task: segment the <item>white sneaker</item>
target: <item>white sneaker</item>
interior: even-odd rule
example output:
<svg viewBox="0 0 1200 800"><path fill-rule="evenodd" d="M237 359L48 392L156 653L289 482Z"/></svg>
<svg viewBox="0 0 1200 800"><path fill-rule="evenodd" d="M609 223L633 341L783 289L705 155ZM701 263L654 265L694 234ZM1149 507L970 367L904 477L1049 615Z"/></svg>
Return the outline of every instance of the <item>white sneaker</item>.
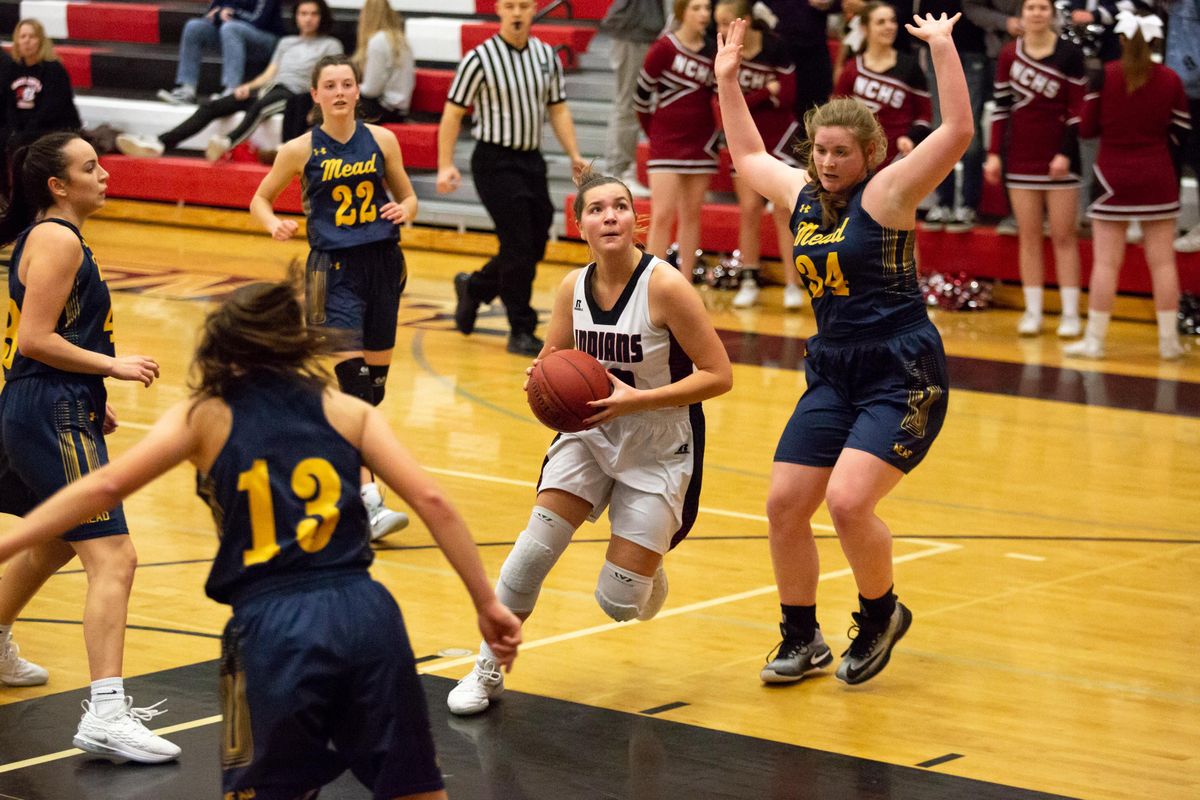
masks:
<svg viewBox="0 0 1200 800"><path fill-rule="evenodd" d="M1017 326L1017 331L1020 336L1036 336L1041 334L1042 320L1041 315L1033 314L1027 311L1021 316Z"/></svg>
<svg viewBox="0 0 1200 800"><path fill-rule="evenodd" d="M84 712L72 744L83 750L103 755L119 757L143 763L160 763L176 759L181 753L180 747L153 733L143 723L166 711L157 709L165 700L145 708L132 708L132 699L126 696L124 709L113 718L101 718L92 712L92 703L87 700L81 702Z"/></svg>
<svg viewBox="0 0 1200 800"><path fill-rule="evenodd" d="M948 222L952 221L954 217L954 213L952 209L948 207L939 205L932 208L928 211L924 219L920 224L921 229L929 231L939 231L943 230Z"/></svg>
<svg viewBox="0 0 1200 800"><path fill-rule="evenodd" d="M783 298L783 306L786 311L795 311L801 309L804 304L805 295L802 289L797 285L787 284L784 289Z"/></svg>
<svg viewBox="0 0 1200 800"><path fill-rule="evenodd" d="M182 105L195 104L196 100L196 93L194 87L184 86L180 85L170 90L161 89L156 93L159 99L172 105Z"/></svg>
<svg viewBox="0 0 1200 800"><path fill-rule="evenodd" d="M1175 239L1173 244L1175 251L1183 253L1189 253L1200 252L1200 224L1197 224L1186 233Z"/></svg>
<svg viewBox="0 0 1200 800"><path fill-rule="evenodd" d="M749 274L742 278L739 289L732 302L733 308L744 309L749 308L757 304L760 292L757 282L753 274Z"/></svg>
<svg viewBox="0 0 1200 800"><path fill-rule="evenodd" d="M1065 315L1061 317L1056 333L1059 338L1076 338L1082 334L1083 328L1080 315Z"/></svg>
<svg viewBox="0 0 1200 800"><path fill-rule="evenodd" d="M969 231L974 228L977 223L977 215L973 208L966 207L959 207L953 211L952 219L946 220L945 231L953 233L964 233Z"/></svg>
<svg viewBox="0 0 1200 800"><path fill-rule="evenodd" d="M1064 355L1075 357L1094 359L1102 359L1105 355L1103 341L1092 336L1086 336L1082 339L1069 345L1064 346L1063 351Z"/></svg>
<svg viewBox="0 0 1200 800"><path fill-rule="evenodd" d="M1015 218L1011 216L1007 216L997 223L995 230L998 235L1014 236L1018 236L1018 227Z"/></svg>
<svg viewBox="0 0 1200 800"><path fill-rule="evenodd" d="M216 162L232 148L232 142L228 136L220 135L214 135L210 140L206 148L205 154L206 158L209 162Z"/></svg>
<svg viewBox="0 0 1200 800"><path fill-rule="evenodd" d="M115 143L119 151L124 155L137 158L151 158L163 156L164 148L161 142L157 138L143 137L130 134L120 134L116 136Z"/></svg>
<svg viewBox="0 0 1200 800"><path fill-rule="evenodd" d="M1171 337L1159 337L1159 346L1160 358L1164 360L1177 360L1183 357L1184 351L1177 334Z"/></svg>
<svg viewBox="0 0 1200 800"><path fill-rule="evenodd" d="M409 518L407 514L389 509L384 504L378 487L374 483L363 485L361 492L362 499L366 509L371 531L370 540L373 542L401 530L409 525Z"/></svg>
<svg viewBox="0 0 1200 800"><path fill-rule="evenodd" d="M669 592L669 585L663 564L660 563L653 577L652 589L645 606L637 618L642 621L650 620L658 614L664 604Z"/></svg>
<svg viewBox="0 0 1200 800"><path fill-rule="evenodd" d="M481 655L470 673L458 682L455 688L450 691L447 698L447 704L450 712L456 715L465 716L481 713L489 707L491 700L499 696L504 691L503 678L496 662Z"/></svg>
<svg viewBox="0 0 1200 800"><path fill-rule="evenodd" d="M0 683L10 686L32 686L45 684L48 680L48 671L42 667L20 657L18 645L8 635L0 645Z"/></svg>

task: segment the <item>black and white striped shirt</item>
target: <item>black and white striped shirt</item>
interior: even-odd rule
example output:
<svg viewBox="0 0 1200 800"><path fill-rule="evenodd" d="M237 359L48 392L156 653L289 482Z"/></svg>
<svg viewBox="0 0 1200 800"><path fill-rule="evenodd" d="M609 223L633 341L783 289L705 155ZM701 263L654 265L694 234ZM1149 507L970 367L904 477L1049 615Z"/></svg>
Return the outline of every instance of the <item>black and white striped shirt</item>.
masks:
<svg viewBox="0 0 1200 800"><path fill-rule="evenodd" d="M495 35L468 52L459 66L448 95L448 101L464 108L474 105L472 134L476 140L522 151L532 151L540 148L547 106L565 101L563 69L551 46L532 36L523 50L515 49L499 35Z"/></svg>

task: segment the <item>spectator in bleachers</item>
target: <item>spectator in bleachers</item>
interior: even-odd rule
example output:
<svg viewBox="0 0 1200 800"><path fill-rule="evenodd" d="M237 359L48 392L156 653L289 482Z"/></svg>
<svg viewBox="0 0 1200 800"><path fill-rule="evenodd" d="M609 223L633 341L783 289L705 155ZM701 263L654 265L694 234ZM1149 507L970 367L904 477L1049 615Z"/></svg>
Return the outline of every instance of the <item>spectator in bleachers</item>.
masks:
<svg viewBox="0 0 1200 800"><path fill-rule="evenodd" d="M932 114L931 103L924 74L915 55L897 50L895 43L898 26L895 8L881 0L873 0L864 5L858 16L864 39L863 45L853 57L846 62L834 90L834 95L854 98L870 108L880 123L887 138L887 151L882 164L887 165L897 157L906 155L929 134Z"/></svg>
<svg viewBox="0 0 1200 800"><path fill-rule="evenodd" d="M356 49L352 59L362 74L360 105L364 119L374 122L387 123L403 122L409 113L415 82L415 67L414 56L405 36L403 18L389 6L388 0L365 0L359 15Z"/></svg>
<svg viewBox="0 0 1200 800"><path fill-rule="evenodd" d="M7 192L9 185L9 167L12 153L46 133L63 130L79 130L81 124L68 74L55 52L52 40L47 37L42 23L35 19L23 19L14 28L11 60L0 58L0 112L3 116L0 126L0 152L4 157L3 167L0 171L0 191Z"/></svg>
<svg viewBox="0 0 1200 800"><path fill-rule="evenodd" d="M1124 9L1117 14L1115 29L1120 37L1122 56L1106 65L1099 91L1088 96L1081 125L1081 136L1100 136L1099 151L1094 168L1093 201L1087 210L1093 221L1093 268L1090 279L1088 317L1084 339L1063 349L1067 355L1101 358L1126 246L1126 232L1129 221L1140 221L1145 257L1150 269L1157 321L1160 357L1170 360L1183 356L1178 332L1179 284L1172 242L1180 209L1179 185L1171 152L1172 141L1180 144L1190 131L1188 103L1181 79L1169 68L1152 62L1150 41L1162 38L1162 20L1155 15L1139 16Z"/></svg>
<svg viewBox="0 0 1200 800"><path fill-rule="evenodd" d="M1020 273L1026 309L1018 324L1018 334L1030 337L1041 334L1044 284L1043 219L1048 219L1062 309L1057 335L1061 337L1078 337L1083 330L1079 314L1080 284L1080 259L1076 232L1080 175L1078 129L1086 88L1084 56L1080 47L1059 38L1053 27L1053 9L1049 0L1023 0L1020 13L1021 36L1001 50L995 81L995 107L985 178L993 184L1004 180L1018 228Z"/></svg>
<svg viewBox="0 0 1200 800"><path fill-rule="evenodd" d="M206 149L207 160L215 161L250 136L257 127L270 116L283 112L289 101L298 95L308 96L312 70L322 56L343 53L342 42L328 34L333 22L326 0L300 0L294 8L294 18L299 34L281 39L267 68L256 78L235 88L233 93L200 105L194 114L178 126L154 138L123 134L117 137L117 145L122 153L135 157L156 157L205 129L212 122L243 110L243 118L228 135L213 135ZM307 123L295 114L286 116L282 138L286 142L307 130Z"/></svg>
<svg viewBox="0 0 1200 800"><path fill-rule="evenodd" d="M638 78L635 106L640 123L649 140L648 169L651 194L651 214L646 248L661 259L666 257L674 225L679 246L677 267L690 278L694 270L699 243L703 199L712 175L718 171L717 132L713 106L712 57L716 48L705 36L712 16L709 0L674 0L675 29L651 45Z"/></svg>
<svg viewBox="0 0 1200 800"><path fill-rule="evenodd" d="M612 38L610 61L615 82L611 110L606 133L605 158L608 173L619 178L627 185L634 196L648 196L649 191L636 180L636 148L638 140L639 124L634 105L638 76L650 46L663 32L666 25L666 12L663 0L614 0L601 23L600 29Z"/></svg>
<svg viewBox="0 0 1200 800"><path fill-rule="evenodd" d="M923 229L962 233L971 230L976 224L983 191L983 166L985 154L982 120L985 104L991 97L994 67L987 57L983 31L964 15L954 27L953 36L967 81L975 128L974 137L957 170L951 172L936 191L936 205L930 209L922 223ZM923 0L921 4L922 13L954 15L964 10L964 0ZM936 80L931 63L925 63L925 69L931 94L934 128L940 121Z"/></svg>
<svg viewBox="0 0 1200 800"><path fill-rule="evenodd" d="M196 102L202 62L204 51L220 50L222 62L221 80L224 94L230 94L245 81L248 65L261 64L284 33L279 0L213 0L204 17L187 20L181 36L174 89L158 91L158 98L173 104L190 104Z"/></svg>
<svg viewBox="0 0 1200 800"><path fill-rule="evenodd" d="M741 19L747 22L738 79L755 124L769 152L789 166L799 166L794 152L798 127L793 110L796 81L795 69L782 43L773 35L764 35L765 24L751 18L751 0L718 0L714 14L719 35L726 36L734 20ZM761 251L760 240L761 226L766 200L734 173L733 180L740 211L738 247L742 269L740 287L733 301L734 308L749 308L756 304L760 294L758 280ZM803 304L803 292L797 284L798 276L790 261L792 237L789 225L790 214L786 208L772 206L771 212L785 274L784 305L785 310L798 310Z"/></svg>
<svg viewBox="0 0 1200 800"><path fill-rule="evenodd" d="M1200 0L1174 0L1169 3L1165 64L1181 76L1188 99L1191 122L1190 134L1181 147L1181 162L1190 169L1197 184L1197 196L1200 200ZM1174 247L1177 252L1189 253L1200 252L1200 224L1197 224L1174 241Z"/></svg>

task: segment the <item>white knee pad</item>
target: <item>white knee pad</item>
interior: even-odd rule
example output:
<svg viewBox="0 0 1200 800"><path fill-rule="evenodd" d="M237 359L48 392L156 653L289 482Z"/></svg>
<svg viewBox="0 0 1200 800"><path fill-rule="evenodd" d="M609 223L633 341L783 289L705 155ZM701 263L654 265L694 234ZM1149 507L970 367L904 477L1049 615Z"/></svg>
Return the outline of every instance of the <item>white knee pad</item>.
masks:
<svg viewBox="0 0 1200 800"><path fill-rule="evenodd" d="M639 616L646 605L652 591L653 581L651 577L643 576L617 566L606 560L600 574L594 596L602 610L613 619L619 622L629 621Z"/></svg>
<svg viewBox="0 0 1200 800"><path fill-rule="evenodd" d="M512 550L502 566L496 589L497 598L509 609L518 613L528 613L532 611L544 580L571 540L574 530L566 520L541 506L535 506L526 530L519 535Z"/></svg>

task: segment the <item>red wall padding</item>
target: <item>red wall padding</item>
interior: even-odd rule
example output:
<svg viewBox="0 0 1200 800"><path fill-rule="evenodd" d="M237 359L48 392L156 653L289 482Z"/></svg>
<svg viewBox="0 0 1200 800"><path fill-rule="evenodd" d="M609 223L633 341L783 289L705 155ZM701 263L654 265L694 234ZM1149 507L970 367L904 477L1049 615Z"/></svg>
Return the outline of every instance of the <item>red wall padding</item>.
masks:
<svg viewBox="0 0 1200 800"><path fill-rule="evenodd" d="M124 3L89 2L85 3L70 3L67 7L67 28L69 37L73 39L149 43L159 43L158 7L154 5L144 5Z"/></svg>
<svg viewBox="0 0 1200 800"><path fill-rule="evenodd" d="M603 18L612 0L570 0L574 19L599 20ZM476 0L476 13L482 15L495 15L496 0ZM548 18L567 18L566 9L561 7L550 14ZM540 0L537 4L539 11L550 4L549 0Z"/></svg>
<svg viewBox="0 0 1200 800"><path fill-rule="evenodd" d="M573 50L571 54L564 53L560 55L566 68L571 68L575 66L571 56L576 58L586 50L596 32L594 28L589 28L561 25L533 25L532 34L553 47L565 44ZM462 25L461 33L461 45L464 53L499 32L499 24L491 22L474 23L469 22Z"/></svg>
<svg viewBox="0 0 1200 800"><path fill-rule="evenodd" d="M168 157L153 159L135 159L117 155L102 157L101 162L110 175L107 194L111 197L247 209L256 189L269 170L266 165L224 162L212 164L193 158ZM292 213L301 213L301 199L299 181L295 180L287 187L274 204L277 211Z"/></svg>
<svg viewBox="0 0 1200 800"><path fill-rule="evenodd" d="M395 134L400 145L404 163L407 169L437 169L437 123L421 123L409 122L400 124L389 124L384 126Z"/></svg>
<svg viewBox="0 0 1200 800"><path fill-rule="evenodd" d="M410 111L415 112L441 113L445 104L449 89L454 77L454 70L419 68L415 69L415 82Z"/></svg>
<svg viewBox="0 0 1200 800"><path fill-rule="evenodd" d="M89 47L81 46L62 46L56 45L55 50L68 73L73 89L92 88L91 60L94 49Z"/></svg>

